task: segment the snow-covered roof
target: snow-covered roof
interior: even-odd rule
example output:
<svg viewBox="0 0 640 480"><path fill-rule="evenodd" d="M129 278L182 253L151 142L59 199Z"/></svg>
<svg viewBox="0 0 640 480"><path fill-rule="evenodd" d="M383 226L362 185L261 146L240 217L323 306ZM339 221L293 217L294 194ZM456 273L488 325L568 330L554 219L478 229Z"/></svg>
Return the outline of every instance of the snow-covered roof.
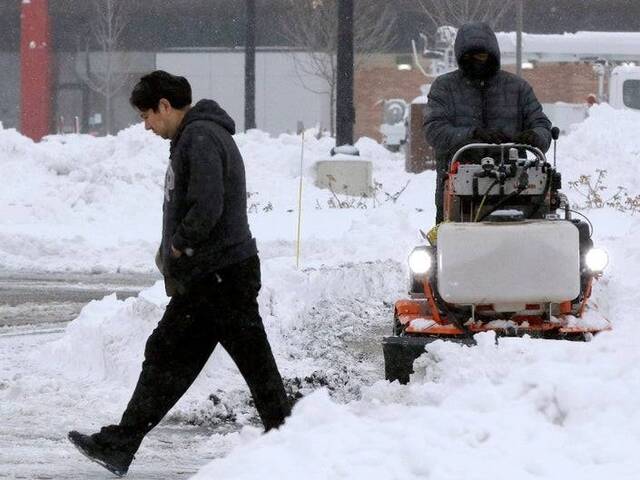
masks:
<svg viewBox="0 0 640 480"><path fill-rule="evenodd" d="M546 61L573 61L603 59L618 61L640 61L640 32L601 32L583 31L575 33L555 34L523 34L523 61L535 60ZM516 52L516 32L500 32L496 34L505 63L513 63Z"/></svg>

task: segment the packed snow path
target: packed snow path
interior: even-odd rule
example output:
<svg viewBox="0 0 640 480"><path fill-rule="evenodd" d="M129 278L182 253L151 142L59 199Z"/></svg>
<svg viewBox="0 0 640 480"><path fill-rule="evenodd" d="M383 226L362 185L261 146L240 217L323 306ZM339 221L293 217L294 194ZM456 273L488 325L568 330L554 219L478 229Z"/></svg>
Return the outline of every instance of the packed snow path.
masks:
<svg viewBox="0 0 640 480"><path fill-rule="evenodd" d="M51 334L10 336L5 333L0 338L0 386L2 427L0 431L0 479L13 479L90 480L108 478L108 473L100 467L90 463L75 450L66 439L66 431L76 428L93 428L101 422L111 420L104 412L110 409L105 405L111 400L107 391L100 395L90 394L92 385L79 382L71 385L59 376L46 377L37 374L38 368L30 358L32 352L41 350L43 345L60 337L61 333ZM212 432L203 428L169 424L158 428L147 440L140 452L140 458L129 479L145 479L188 478L214 454L220 454L225 450L217 449L206 450L201 448Z"/></svg>
<svg viewBox="0 0 640 480"><path fill-rule="evenodd" d="M0 277L0 364L5 367L0 378L0 389L6 389L20 379L33 374L34 368L28 357L28 352L40 350L43 345L60 337L68 322L76 317L83 306L92 299L98 299L111 292L117 292L118 298L126 298L137 295L139 291L155 281L153 276L145 275L102 274L98 275L8 272L2 272ZM67 460L68 444L64 438L59 438L42 430L56 423L57 418L64 417L57 402L56 394L60 390L53 386L45 392L40 392L37 396L41 413L40 421L36 421L37 416L26 414L29 408L17 415L4 416L0 433L0 478L51 479L64 478L104 478L104 475L92 476L78 476L77 469L71 468L75 461L82 466L82 459L69 455ZM193 440L211 433L207 430L181 425L162 427L162 441L150 440L150 448L158 454L170 458L177 445L180 451L191 448ZM188 476L199 464L187 465L192 455L185 455L183 478ZM150 469L142 465L140 469L145 478L151 478L155 466L150 459ZM8 365L20 365L20 372L16 371ZM60 466L54 459L63 459L64 463ZM175 470L175 478L180 478L179 472Z"/></svg>

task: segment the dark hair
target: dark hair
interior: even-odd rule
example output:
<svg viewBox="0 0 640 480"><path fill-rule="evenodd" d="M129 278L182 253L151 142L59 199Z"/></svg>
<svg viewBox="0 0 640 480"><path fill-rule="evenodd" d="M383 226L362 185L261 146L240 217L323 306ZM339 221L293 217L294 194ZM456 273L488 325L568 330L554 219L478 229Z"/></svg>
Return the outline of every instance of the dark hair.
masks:
<svg viewBox="0 0 640 480"><path fill-rule="evenodd" d="M141 111L145 111L150 109L157 110L159 103L162 98L168 100L172 107L176 109L182 109L192 103L192 94L191 87L188 81L185 77L173 75L161 70L157 70L142 77L133 89L130 98L131 105Z"/></svg>

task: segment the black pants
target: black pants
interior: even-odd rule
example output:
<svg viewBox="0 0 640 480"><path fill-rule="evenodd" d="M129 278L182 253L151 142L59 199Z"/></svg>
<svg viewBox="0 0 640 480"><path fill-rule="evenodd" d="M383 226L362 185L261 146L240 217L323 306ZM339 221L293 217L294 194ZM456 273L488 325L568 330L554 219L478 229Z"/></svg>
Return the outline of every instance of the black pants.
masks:
<svg viewBox="0 0 640 480"><path fill-rule="evenodd" d="M147 342L142 370L135 390L118 426L107 427L107 431L120 437L119 443L131 450L135 451L146 434L154 428L183 395L199 374L218 343L222 345L237 365L249 387L256 407L266 430L279 427L290 413L290 406L259 314L257 298L260 287L260 261L256 256L240 263L219 271L193 287L183 295L172 297L163 317Z"/></svg>
<svg viewBox="0 0 640 480"><path fill-rule="evenodd" d="M444 220L444 194L445 186L447 175L443 169L439 168L437 170L436 185L435 196L436 216L435 220L436 226Z"/></svg>

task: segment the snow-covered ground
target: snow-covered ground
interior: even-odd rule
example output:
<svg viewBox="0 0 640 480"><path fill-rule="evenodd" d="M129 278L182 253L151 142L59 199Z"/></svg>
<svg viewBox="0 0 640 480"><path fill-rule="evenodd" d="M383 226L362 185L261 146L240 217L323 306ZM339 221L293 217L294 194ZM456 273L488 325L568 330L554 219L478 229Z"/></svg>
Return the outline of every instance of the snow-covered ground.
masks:
<svg viewBox="0 0 640 480"><path fill-rule="evenodd" d="M168 143L143 130L142 124L121 132L117 137L95 139L88 136L54 136L37 145L12 130L0 130L0 162L4 175L0 198L0 268L12 269L94 271L143 271L153 269L153 256L160 240L162 188L168 157ZM403 173L401 155L392 155L370 139L362 139L358 145L362 154L375 162L375 177L381 184L376 198L361 202L358 209L335 209L331 192L315 189L312 180L312 166L317 159L328 158L333 141L329 138L316 139L310 132L305 138L305 169L303 227L305 265L335 263L358 258L379 258L383 249L398 247L397 238L389 234L416 224L425 225L433 216L431 197L432 172L413 178ZM251 226L260 244L262 257L290 257L295 251L295 244L301 147L301 137L286 135L272 139L260 130L235 136L246 161ZM410 184L395 205L388 197L400 191L410 179ZM327 249L329 243L339 243L344 234L343 248ZM380 240L373 242L365 237L372 233ZM411 230L413 240L418 238L417 230ZM340 258L330 258L332 253L339 253ZM343 202L348 199L343 195L338 195Z"/></svg>
<svg viewBox="0 0 640 480"><path fill-rule="evenodd" d="M489 334L479 336L476 348L437 343L418 362L412 384L405 386L383 382L380 337L390 329L391 303L406 290L406 255L433 221L434 173L405 174L403 158L364 138L358 144L362 155L374 160L374 177L380 185L376 200L363 200L360 208L332 209L332 193L312 186L311 165L328 154L332 140L306 135L301 269L295 269L295 242L301 138L287 134L275 139L254 131L235 136L247 163L251 227L259 243L263 265L262 314L290 395L302 397L284 428L261 436L248 392L234 366L222 349L217 350L196 383L170 414L165 426L195 425L215 431L181 439L190 447L179 452L192 458L158 455L163 432L149 436L131 470L131 478L161 478L162 472L194 471L207 460L217 456L194 479L314 478L553 479L638 478L640 438L640 355L636 349L640 227L640 217L608 208L586 212L594 223L596 243L608 249L612 259L607 275L597 286L593 299L615 328L587 343L549 342L527 339L496 340ZM52 137L37 145L9 130L0 130L0 166L6 174L0 196L0 268L59 271L151 271L160 231L162 188L168 145L137 126L110 138ZM160 317L167 300L159 283L134 298L119 302L114 296L90 303L62 334L37 337L0 337L0 448L0 477L30 478L34 472L54 471L52 478L98 478L99 469L79 458L63 440L70 428L90 430L118 419L137 379L145 340ZM640 195L640 178L636 166L640 156L640 115L599 106L591 110L590 118L559 143L559 163L565 183L606 168L605 186L611 191L624 184L630 195ZM564 186L576 203L583 200ZM396 201L388 199L407 186Z"/></svg>

